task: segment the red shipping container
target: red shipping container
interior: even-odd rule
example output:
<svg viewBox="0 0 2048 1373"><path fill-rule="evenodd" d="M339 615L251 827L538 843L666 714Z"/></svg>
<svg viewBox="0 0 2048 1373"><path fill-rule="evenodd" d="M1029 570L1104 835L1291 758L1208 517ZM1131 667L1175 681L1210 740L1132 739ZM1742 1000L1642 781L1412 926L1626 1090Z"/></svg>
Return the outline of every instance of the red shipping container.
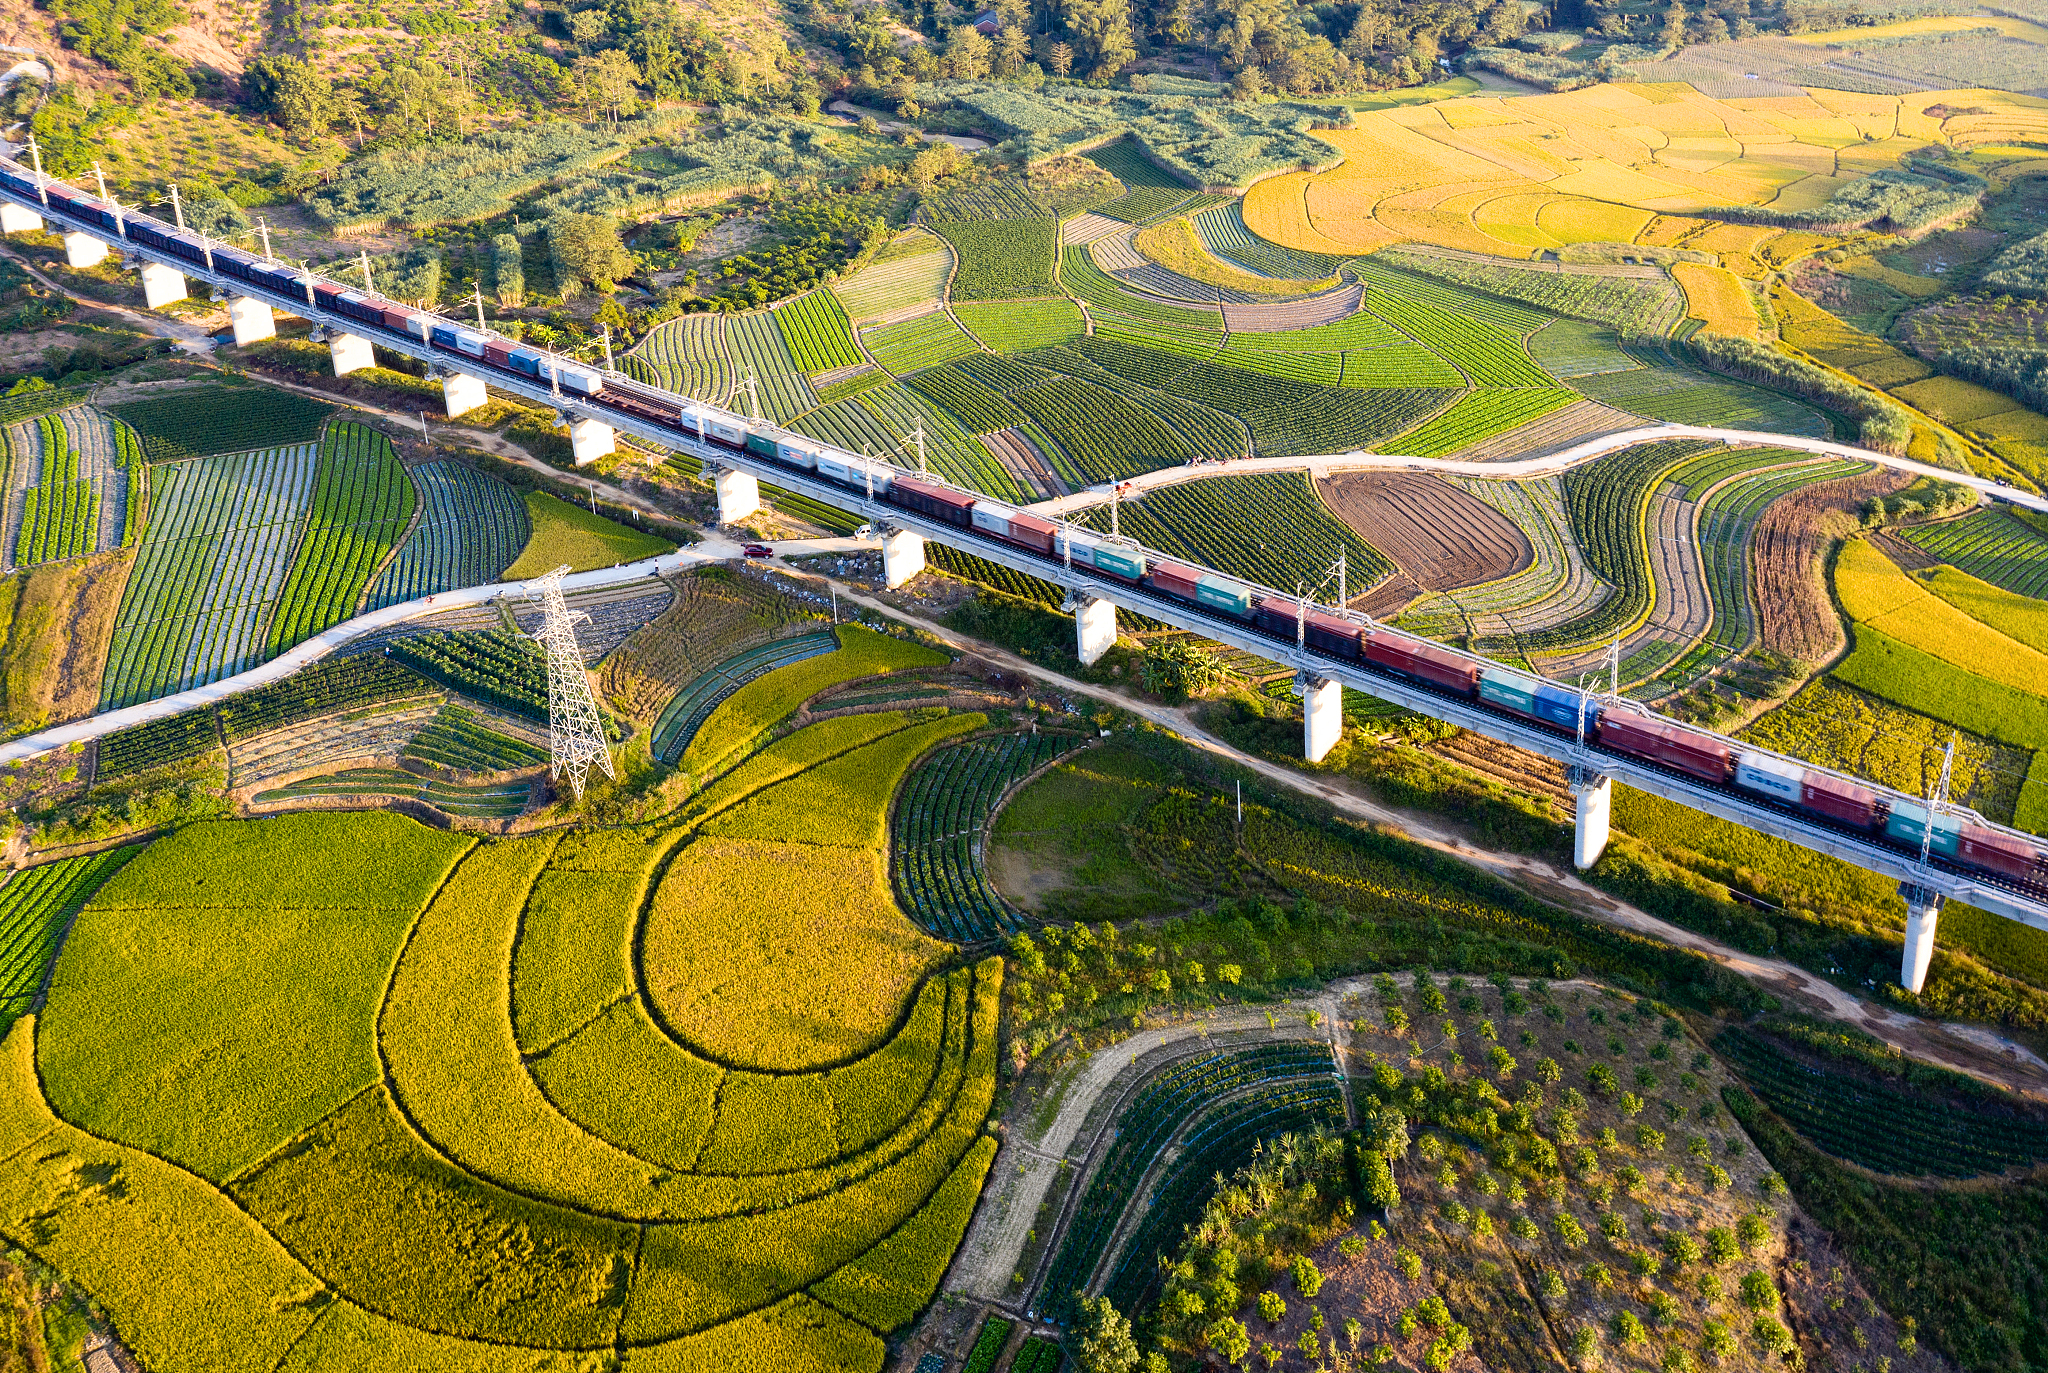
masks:
<svg viewBox="0 0 2048 1373"><path fill-rule="evenodd" d="M1606 709L1598 717L1598 732L1601 740L1622 751L1664 764L1699 779L1716 783L1726 782L1733 764L1730 749L1709 737L1663 722L1615 709Z"/></svg>
<svg viewBox="0 0 2048 1373"><path fill-rule="evenodd" d="M912 478L897 478L892 485L892 495L899 503L949 522L965 526L970 523L974 497Z"/></svg>
<svg viewBox="0 0 2048 1373"><path fill-rule="evenodd" d="M1867 828L1874 828L1879 820L1876 792L1850 781L1816 773L1808 773L1803 780L1801 801L1805 807L1834 820Z"/></svg>
<svg viewBox="0 0 2048 1373"><path fill-rule="evenodd" d="M1022 512L1010 516L1010 536L1013 541L1050 556L1054 551L1057 526L1050 522Z"/></svg>
<svg viewBox="0 0 2048 1373"><path fill-rule="evenodd" d="M1200 574L1197 569L1163 561L1151 563L1146 580L1162 591L1190 599L1195 596L1197 579Z"/></svg>
<svg viewBox="0 0 2048 1373"><path fill-rule="evenodd" d="M2009 836L1974 825L1965 824L1958 839L1957 855L1962 860L2018 881L2037 882L2043 879L2041 851L2034 845L2016 836Z"/></svg>
<svg viewBox="0 0 2048 1373"><path fill-rule="evenodd" d="M484 345L484 360L496 366L509 369L511 365L510 360L511 345L507 342L494 338L488 338Z"/></svg>
<svg viewBox="0 0 2048 1373"><path fill-rule="evenodd" d="M408 321L413 318L415 312L399 307L385 305L380 307L383 324L388 328L401 332L408 332Z"/></svg>
<svg viewBox="0 0 2048 1373"><path fill-rule="evenodd" d="M1366 639L1365 656L1368 660L1439 686L1469 694L1477 690L1479 666L1439 646L1384 631L1371 633Z"/></svg>

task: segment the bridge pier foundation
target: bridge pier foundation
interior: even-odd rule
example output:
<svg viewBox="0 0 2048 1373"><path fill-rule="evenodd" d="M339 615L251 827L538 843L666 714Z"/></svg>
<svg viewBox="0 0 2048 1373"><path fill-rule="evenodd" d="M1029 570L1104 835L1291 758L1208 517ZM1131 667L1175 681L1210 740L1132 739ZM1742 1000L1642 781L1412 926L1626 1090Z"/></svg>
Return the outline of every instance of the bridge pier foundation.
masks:
<svg viewBox="0 0 2048 1373"><path fill-rule="evenodd" d="M41 215L35 211L12 202L0 202L0 234L11 234L25 232L40 232L45 225Z"/></svg>
<svg viewBox="0 0 2048 1373"><path fill-rule="evenodd" d="M83 269L99 265L109 256L110 248L106 242L91 235L78 231L66 231L62 235L67 265L75 269Z"/></svg>
<svg viewBox="0 0 2048 1373"><path fill-rule="evenodd" d="M185 277L180 271L167 265L145 261L139 264L140 279L144 289L147 308L154 310L175 301L186 298L188 291Z"/></svg>
<svg viewBox="0 0 2048 1373"><path fill-rule="evenodd" d="M1116 605L1108 600L1077 595L1072 602L1077 628L1077 656L1084 665L1092 665L1101 659L1117 640Z"/></svg>
<svg viewBox="0 0 2048 1373"><path fill-rule="evenodd" d="M373 344L366 338L334 331L329 338L334 374L338 377L375 365Z"/></svg>
<svg viewBox="0 0 2048 1373"><path fill-rule="evenodd" d="M615 431L611 425L593 418L579 416L570 418L569 425L574 463L578 466L588 465L600 457L616 452Z"/></svg>
<svg viewBox="0 0 2048 1373"><path fill-rule="evenodd" d="M484 405L487 401L486 386L481 378L464 373L449 372L441 377L446 415L452 419Z"/></svg>
<svg viewBox="0 0 2048 1373"><path fill-rule="evenodd" d="M275 337L275 317L271 307L265 302L248 297L231 295L228 300L228 311L236 346L241 347L253 342Z"/></svg>
<svg viewBox="0 0 2048 1373"><path fill-rule="evenodd" d="M717 496L719 522L726 524L736 523L756 513L760 509L759 480L751 474L728 467L720 467L714 473L714 485Z"/></svg>
<svg viewBox="0 0 2048 1373"><path fill-rule="evenodd" d="M1588 869L1598 862L1608 842L1612 799L1612 779L1596 774L1573 775L1571 786L1575 799L1574 864L1581 870Z"/></svg>
<svg viewBox="0 0 2048 1373"><path fill-rule="evenodd" d="M1307 762L1320 763L1340 739L1343 726L1342 685L1338 682L1304 674L1297 685L1303 699L1304 725L1304 752Z"/></svg>
<svg viewBox="0 0 2048 1373"><path fill-rule="evenodd" d="M1908 915L1901 971L1901 985L1916 994L1922 991L1934 948L1937 924L1943 898L1941 894L1903 881L1898 890L1907 903Z"/></svg>
<svg viewBox="0 0 2048 1373"><path fill-rule="evenodd" d="M907 583L926 568L925 540L912 531L893 528L882 528L881 535L886 587L894 589Z"/></svg>

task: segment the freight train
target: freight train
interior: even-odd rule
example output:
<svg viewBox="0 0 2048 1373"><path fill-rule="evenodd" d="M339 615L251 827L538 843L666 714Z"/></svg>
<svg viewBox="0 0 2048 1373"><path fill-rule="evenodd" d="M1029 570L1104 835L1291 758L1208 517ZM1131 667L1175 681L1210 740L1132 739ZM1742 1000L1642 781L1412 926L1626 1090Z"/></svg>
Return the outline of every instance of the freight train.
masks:
<svg viewBox="0 0 2048 1373"><path fill-rule="evenodd" d="M1916 857L1922 851L2048 897L2048 851L2024 837L1762 751L1750 750L1624 704L1599 701L1533 676L1373 624L1300 604L1216 573L1163 559L1127 542L1045 520L1006 504L909 475L901 468L694 405L687 400L439 316L359 291L105 203L58 181L44 182L49 209L151 249L486 367L523 376L698 441L815 475L870 497L1185 605L1331 657L1346 660L1655 765L1883 841ZM24 197L38 197L37 181L11 164L0 163L0 182Z"/></svg>

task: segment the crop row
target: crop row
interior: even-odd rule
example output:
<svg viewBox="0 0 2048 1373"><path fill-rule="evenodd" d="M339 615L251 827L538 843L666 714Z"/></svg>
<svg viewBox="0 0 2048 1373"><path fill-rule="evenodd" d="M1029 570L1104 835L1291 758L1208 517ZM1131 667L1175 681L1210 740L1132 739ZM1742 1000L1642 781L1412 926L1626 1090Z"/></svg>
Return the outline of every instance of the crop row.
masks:
<svg viewBox="0 0 2048 1373"><path fill-rule="evenodd" d="M1415 456L1437 457L1455 454L1482 440L1506 432L1579 400L1577 393L1560 387L1484 389L1471 393L1397 442L1404 453Z"/></svg>
<svg viewBox="0 0 2048 1373"><path fill-rule="evenodd" d="M981 381L956 363L921 372L903 384L941 406L958 420L967 431L976 434L989 434L1021 424L1027 419L1001 392Z"/></svg>
<svg viewBox="0 0 2048 1373"><path fill-rule="evenodd" d="M988 221L1044 218L1049 212L1015 177L1000 177L963 189L925 196L920 206L918 219L934 228L943 222L980 220Z"/></svg>
<svg viewBox="0 0 2048 1373"><path fill-rule="evenodd" d="M1013 394L1016 406L1052 434L1092 481L1107 480L1184 462L1197 455L1191 445L1160 418L1116 392L1072 376L1058 375Z"/></svg>
<svg viewBox="0 0 2048 1373"><path fill-rule="evenodd" d="M1899 535L1962 571L2012 592L2035 597L2048 596L2048 539L2001 508L1983 508L1953 521L1908 527L1898 531Z"/></svg>
<svg viewBox="0 0 2048 1373"><path fill-rule="evenodd" d="M196 460L154 470L151 513L117 615L101 691L101 709L116 708L217 679L257 656L267 609L287 575L312 487L318 452L311 444Z"/></svg>
<svg viewBox="0 0 2048 1373"><path fill-rule="evenodd" d="M1250 429L1254 451L1260 455L1339 453L1365 448L1412 427L1451 398L1449 391L1424 388L1359 390L1318 386L1207 362L1186 360L1101 338L1076 340L1074 348L1105 369L1241 419Z"/></svg>
<svg viewBox="0 0 2048 1373"><path fill-rule="evenodd" d="M1610 637L1616 629L1636 623L1654 601L1655 590L1647 544L1647 512L1652 495L1669 474L1702 449L1697 443L1669 442L1641 445L1575 468L1563 477L1565 504L1572 532L1589 568L1621 594L1608 598L1592 614L1521 636L1527 648L1563 647Z"/></svg>
<svg viewBox="0 0 2048 1373"><path fill-rule="evenodd" d="M1121 531L1160 551L1271 587L1292 589L1299 580L1320 583L1341 552L1345 556L1349 592L1356 595L1394 570L1387 559L1324 506L1302 473L1258 473L1223 476L1159 488L1121 506ZM1109 528L1108 510L1097 506L1083 522L1101 531ZM1334 581L1326 590L1329 597L1337 595Z"/></svg>
<svg viewBox="0 0 2048 1373"><path fill-rule="evenodd" d="M1219 345L1224 327L1220 311L1185 308L1133 295L1123 284L1101 270L1086 247L1069 247L1062 252L1060 276L1068 292L1088 304L1097 317L1119 317L1132 324L1179 331L1201 336L1213 335Z"/></svg>
<svg viewBox="0 0 2048 1373"><path fill-rule="evenodd" d="M1998 1114L1813 1067L1783 1054L1767 1041L1738 1028L1724 1031L1714 1043L1770 1108L1831 1153L1880 1172L1960 1178L2048 1160L2048 1125L2031 1113Z"/></svg>
<svg viewBox="0 0 2048 1373"><path fill-rule="evenodd" d="M110 875L139 850L129 847L43 864L14 873L0 889L0 1027L10 1023L30 1006L71 916Z"/></svg>
<svg viewBox="0 0 2048 1373"><path fill-rule="evenodd" d="M878 363L892 374L899 377L979 350L973 341L946 311L938 310L903 322L870 329L863 336L863 342Z"/></svg>
<svg viewBox="0 0 2048 1373"><path fill-rule="evenodd" d="M223 699L218 708L222 736L231 744L264 733L315 718L386 702L431 696L433 687L413 673L382 655L362 654L326 660L275 683Z"/></svg>
<svg viewBox="0 0 2048 1373"><path fill-rule="evenodd" d="M527 808L533 786L530 782L462 784L427 777L397 768L359 768L306 779L256 794L254 801L265 804L311 798L383 796L421 801L451 816L503 819L517 816Z"/></svg>
<svg viewBox="0 0 2048 1373"><path fill-rule="evenodd" d="M1240 201L1234 200L1193 214L1191 222L1200 241L1209 252L1258 274L1281 279L1318 279L1334 274L1342 258L1279 246L1252 234L1242 218Z"/></svg>
<svg viewBox="0 0 2048 1373"><path fill-rule="evenodd" d="M893 820L893 877L899 905L937 938L965 944L997 938L1018 928L1014 915L989 884L980 844L985 826L997 800L1015 781L1084 742L1079 736L1045 733L970 740L938 751L914 772L897 802Z"/></svg>
<svg viewBox="0 0 2048 1373"><path fill-rule="evenodd" d="M1011 1373L1058 1373L1066 1361L1066 1355L1060 1343L1046 1335L1033 1335L1022 1344L1011 1366Z"/></svg>
<svg viewBox="0 0 2048 1373"><path fill-rule="evenodd" d="M1181 393L1133 379L1101 364L1092 353L1063 347L1044 350L1034 356L1046 364L1117 394L1163 421L1173 432L1181 436L1198 457L1224 459L1244 456L1250 449L1250 438L1245 421L1236 415Z"/></svg>
<svg viewBox="0 0 2048 1373"><path fill-rule="evenodd" d="M55 486L45 485L28 488L23 494L22 517L13 561L21 567L89 554L96 550L100 503L93 481L71 481Z"/></svg>
<svg viewBox="0 0 2048 1373"><path fill-rule="evenodd" d="M442 592L496 581L518 556L530 536L530 521L521 496L503 481L457 462L440 461L413 468L409 474L422 499L421 517L393 559L371 585L365 606L372 610Z"/></svg>
<svg viewBox="0 0 2048 1373"><path fill-rule="evenodd" d="M1047 296L1059 293L1054 279L1059 230L1057 221L1049 217L990 221L966 220L935 224L930 227L953 247L958 261L949 294L953 301L1010 300Z"/></svg>
<svg viewBox="0 0 2048 1373"><path fill-rule="evenodd" d="M1066 1325L1073 1317L1076 1299L1092 1276L1132 1200L1134 1190L1184 1123L1218 1097L1266 1082L1285 1082L1312 1076L1327 1082L1336 1069L1327 1044L1300 1042L1201 1055L1173 1064L1144 1085L1115 1121L1116 1138L1069 1220L1059 1251L1049 1267L1037 1303L1040 1318Z"/></svg>
<svg viewBox="0 0 2048 1373"><path fill-rule="evenodd" d="M1686 301L1669 277L1634 276L1483 263L1420 252L1401 252L1397 259L1400 266L1483 292L1531 305L1548 314L1578 318L1612 326L1628 334L1665 335L1685 317Z"/></svg>
<svg viewBox="0 0 2048 1373"><path fill-rule="evenodd" d="M762 417L782 424L815 406L817 402L806 378L798 370L772 312L764 311L731 317L727 336L738 382L743 385L749 375L755 378ZM736 393L731 407L745 412L749 401Z"/></svg>
<svg viewBox="0 0 2048 1373"><path fill-rule="evenodd" d="M1135 1309L1156 1278L1158 1256L1179 1240L1185 1225L1199 1214L1218 1177L1236 1173L1265 1139L1323 1124L1341 1124L1344 1114L1342 1089L1336 1082L1328 1079L1313 1083L1279 1082L1208 1110L1182 1141L1182 1150L1145 1203L1145 1218L1125 1247L1104 1294L1121 1310Z"/></svg>
<svg viewBox="0 0 2048 1373"><path fill-rule="evenodd" d="M963 325L985 346L998 353L1021 353L1081 335L1086 326L1079 308L1064 296L1055 298L956 303L953 311Z"/></svg>
<svg viewBox="0 0 2048 1373"><path fill-rule="evenodd" d="M525 767L548 761L548 752L528 742L490 728L472 710L450 703L406 745L402 755L454 769L474 771L496 771Z"/></svg>
<svg viewBox="0 0 2048 1373"><path fill-rule="evenodd" d="M333 407L271 386L242 385L199 388L117 406L114 411L136 429L152 459L241 452L313 442Z"/></svg>
<svg viewBox="0 0 2048 1373"><path fill-rule="evenodd" d="M942 299L953 257L942 242L921 232L908 239L901 237L890 245L892 251L907 247L898 256L882 258L831 287L856 326Z"/></svg>
<svg viewBox="0 0 2048 1373"><path fill-rule="evenodd" d="M971 1349L962 1373L991 1373L998 1358L1006 1346L1014 1328L1014 1322L993 1313L985 1321Z"/></svg>
<svg viewBox="0 0 2048 1373"><path fill-rule="evenodd" d="M15 395L0 397L0 426L9 425L43 414L86 403L91 396L91 387L73 389L47 389L28 391Z"/></svg>
<svg viewBox="0 0 2048 1373"><path fill-rule="evenodd" d="M775 640L748 649L722 661L677 691L656 719L651 732L651 747L656 757L672 764L680 759L714 710L742 687L777 668L832 652L839 645L830 632L818 631Z"/></svg>
<svg viewBox="0 0 2048 1373"><path fill-rule="evenodd" d="M353 615L367 582L407 529L415 506L415 489L389 440L380 432L356 423L331 424L322 443L313 501L295 564L279 595L270 628L269 651L273 656Z"/></svg>
<svg viewBox="0 0 2048 1373"><path fill-rule="evenodd" d="M99 743L95 768L95 782L106 782L197 759L222 745L213 709L203 707L168 717L131 726L106 736Z"/></svg>
<svg viewBox="0 0 2048 1373"><path fill-rule="evenodd" d="M532 641L501 628L482 631L446 631L396 639L386 651L400 662L449 688L544 722L550 717L546 657Z"/></svg>
<svg viewBox="0 0 2048 1373"><path fill-rule="evenodd" d="M735 374L725 346L727 316L716 314L688 314L666 322L649 331L622 362L640 364L623 368L638 378L691 397L723 405L730 396Z"/></svg>
<svg viewBox="0 0 2048 1373"><path fill-rule="evenodd" d="M776 308L773 317L795 366L802 371L815 374L859 365L865 360L858 347L844 309L831 292L820 287Z"/></svg>
<svg viewBox="0 0 2048 1373"><path fill-rule="evenodd" d="M916 428L924 432L924 449L931 469L960 484L1003 499L1017 501L1030 499L986 449L949 414L906 385L892 382L860 394L857 403L876 415L891 432L905 436L904 451L914 467L918 448L906 439Z"/></svg>

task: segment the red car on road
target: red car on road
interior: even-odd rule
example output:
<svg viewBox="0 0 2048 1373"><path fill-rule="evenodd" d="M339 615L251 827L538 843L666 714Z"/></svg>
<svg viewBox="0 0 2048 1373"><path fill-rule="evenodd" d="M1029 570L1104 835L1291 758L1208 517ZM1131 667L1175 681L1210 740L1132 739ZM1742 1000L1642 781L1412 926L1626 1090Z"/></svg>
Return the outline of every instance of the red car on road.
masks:
<svg viewBox="0 0 2048 1373"><path fill-rule="evenodd" d="M743 555L750 558L765 558L773 556L773 550L770 546L759 543L748 543L743 548Z"/></svg>

